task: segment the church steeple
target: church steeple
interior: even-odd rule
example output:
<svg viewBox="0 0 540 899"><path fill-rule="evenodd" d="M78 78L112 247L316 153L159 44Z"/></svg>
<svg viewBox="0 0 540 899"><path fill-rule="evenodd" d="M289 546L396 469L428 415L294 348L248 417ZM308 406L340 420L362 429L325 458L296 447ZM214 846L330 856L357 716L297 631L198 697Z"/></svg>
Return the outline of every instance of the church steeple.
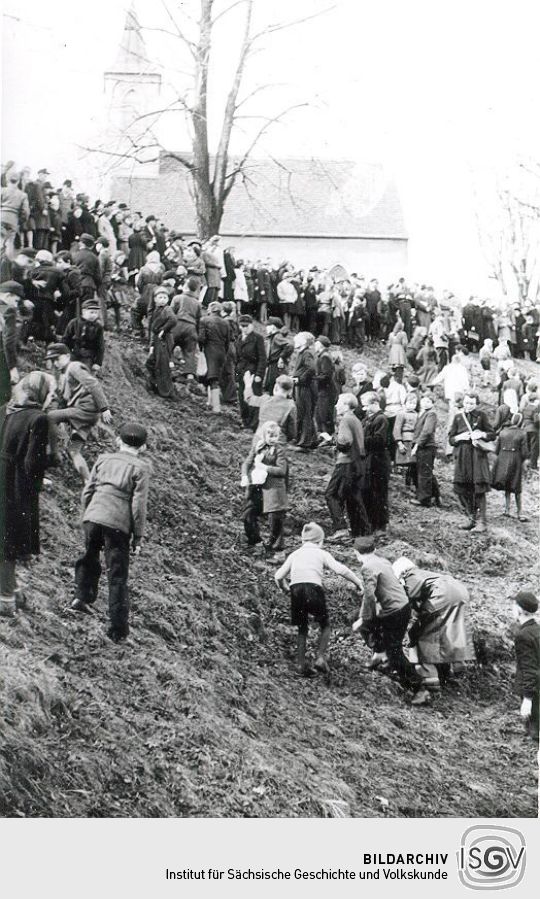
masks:
<svg viewBox="0 0 540 899"><path fill-rule="evenodd" d="M127 15L114 66L104 73L104 81L108 123L107 127L109 142L119 148L116 152L126 154L128 160L123 165L124 169L129 165L134 175L149 176L153 173L152 164L134 165L129 159L134 147L148 145L148 133L154 122L152 114L158 107L161 88L161 75L149 57L134 4L132 3ZM138 159L155 157L155 150L146 152L136 154ZM120 155L118 169L122 165ZM154 169L157 174L157 164Z"/></svg>
<svg viewBox="0 0 540 899"><path fill-rule="evenodd" d="M115 73L134 74L146 72L150 66L140 24L138 20L134 2L127 13L124 30L114 68Z"/></svg>

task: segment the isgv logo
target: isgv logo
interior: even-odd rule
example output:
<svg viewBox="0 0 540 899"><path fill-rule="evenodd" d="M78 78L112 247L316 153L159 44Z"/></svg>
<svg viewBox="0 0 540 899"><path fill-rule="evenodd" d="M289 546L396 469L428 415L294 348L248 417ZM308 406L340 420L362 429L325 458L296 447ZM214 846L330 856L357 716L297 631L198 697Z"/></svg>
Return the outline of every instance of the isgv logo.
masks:
<svg viewBox="0 0 540 899"><path fill-rule="evenodd" d="M460 848L457 854L459 877L462 884L470 889L483 890L500 890L514 887L523 879L526 863L526 848L524 836L516 829L500 826L488 826L476 825L467 829L462 836Z"/></svg>

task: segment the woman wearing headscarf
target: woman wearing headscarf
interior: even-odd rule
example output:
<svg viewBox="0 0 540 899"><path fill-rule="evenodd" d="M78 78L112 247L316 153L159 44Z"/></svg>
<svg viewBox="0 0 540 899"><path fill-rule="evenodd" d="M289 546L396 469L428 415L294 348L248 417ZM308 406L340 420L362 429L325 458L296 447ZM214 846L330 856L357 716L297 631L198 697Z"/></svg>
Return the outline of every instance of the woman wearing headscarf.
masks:
<svg viewBox="0 0 540 899"><path fill-rule="evenodd" d="M246 488L246 502L243 519L245 531L249 546L253 546L261 541L258 518L262 515L267 515L270 529L270 538L264 547L271 552L283 549L283 530L288 504L287 490L288 484L288 462L284 446L281 443L281 429L275 421L268 421L261 427L261 437L243 462L241 484Z"/></svg>
<svg viewBox="0 0 540 899"><path fill-rule="evenodd" d="M136 286L139 293L132 311L132 324L140 333L142 337L144 335L143 318L150 317L153 311L153 301L155 288L162 284L165 269L160 259L158 251L152 251L147 255L145 265L142 267L136 280Z"/></svg>
<svg viewBox="0 0 540 899"><path fill-rule="evenodd" d="M495 443L496 460L493 467L491 484L494 489L505 491L505 516L510 517L511 498L514 494L517 508L518 520L524 522L528 520L522 513L521 495L522 491L522 476L523 464L529 457L528 445L526 432L522 429L523 417L522 413L515 413L511 418L508 426L503 427L498 436Z"/></svg>
<svg viewBox="0 0 540 899"><path fill-rule="evenodd" d="M419 568L409 559L401 556L393 565L394 572L404 587L412 607L415 619L409 633L411 649L409 659L418 666L417 670L422 679L425 690L439 691L442 679L447 679L453 669L455 674L462 669L464 662L476 660L467 611L469 596L468 590L462 582L442 571L430 571ZM427 698L425 692L421 691L412 702L418 705Z"/></svg>
<svg viewBox="0 0 540 899"><path fill-rule="evenodd" d="M295 337L294 346L298 353L293 377L296 387L297 421L297 449L305 452L316 447L318 442L317 433L314 422L314 414L317 397L317 389L315 359L312 350L312 345L315 339L311 332L300 332Z"/></svg>
<svg viewBox="0 0 540 899"><path fill-rule="evenodd" d="M228 352L231 341L231 328L228 321L222 317L222 303L213 300L208 307L208 314L201 319L199 327L199 343L204 352L207 366L206 381L209 392L209 402L212 412L219 413L221 409L220 390L219 385L227 359Z"/></svg>
<svg viewBox="0 0 540 899"><path fill-rule="evenodd" d="M0 409L0 614L12 616L17 605L24 605L24 596L17 586L16 564L40 553L39 496L47 463L47 448L49 437L49 420L44 410L54 393L57 384L52 376L35 370L23 378L16 387L12 400Z"/></svg>

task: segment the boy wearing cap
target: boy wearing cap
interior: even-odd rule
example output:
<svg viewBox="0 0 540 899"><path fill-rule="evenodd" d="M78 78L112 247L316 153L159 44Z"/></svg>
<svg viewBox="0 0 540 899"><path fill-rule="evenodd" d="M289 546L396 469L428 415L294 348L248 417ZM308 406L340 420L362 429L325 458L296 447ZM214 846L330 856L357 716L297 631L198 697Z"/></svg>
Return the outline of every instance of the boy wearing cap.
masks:
<svg viewBox="0 0 540 899"><path fill-rule="evenodd" d="M60 386L59 390L63 404L62 408L50 410L48 414L49 420L55 423L68 422L70 429L70 440L67 450L75 468L86 484L90 473L81 451L91 429L98 421L101 415L103 423L107 425L111 423L112 417L107 399L100 383L82 362L72 361L69 349L64 343L49 344L46 357L61 374ZM51 427L50 438L52 456L56 455L56 429Z"/></svg>
<svg viewBox="0 0 540 899"><path fill-rule="evenodd" d="M72 254L73 264L79 268L81 275L82 299L94 298L95 294L101 286L101 271L98 257L93 249L95 242L93 237L90 234L84 233L79 238L80 249Z"/></svg>
<svg viewBox="0 0 540 899"><path fill-rule="evenodd" d="M363 536L356 539L354 544L355 554L360 563L365 586L365 594L358 620L353 626L353 630L359 630L367 645L372 649L374 654L369 667L376 668L387 659L391 670L395 670L403 687L417 689L422 683L414 665L406 658L403 649L403 642L411 617L411 608L406 591L395 574L391 562L375 552L375 539L371 536ZM428 698L424 693L415 697L414 704L419 705Z"/></svg>
<svg viewBox="0 0 540 899"><path fill-rule="evenodd" d="M104 341L103 326L99 321L100 308L97 299L88 299L82 305L80 318L75 318L70 321L63 336L63 341L70 348L72 360L83 362L89 369L99 372L103 363L105 345Z"/></svg>
<svg viewBox="0 0 540 899"><path fill-rule="evenodd" d="M266 326L267 348L267 366L263 389L268 394L272 394L276 380L280 374L286 374L289 362L294 350L293 342L289 340L283 330L283 324L280 318L276 317L270 317L267 322Z"/></svg>
<svg viewBox="0 0 540 899"><path fill-rule="evenodd" d="M130 539L134 553L139 554L145 528L150 471L149 466L138 457L145 447L147 436L145 428L134 422L120 427L117 452L103 454L98 457L82 495L84 511L83 524L85 535L85 551L75 564L76 597L70 607L77 612L90 613L97 596L101 571L100 554L104 550L108 573L110 626L107 633L114 642L120 642L129 635L129 601L128 586Z"/></svg>
<svg viewBox="0 0 540 899"><path fill-rule="evenodd" d="M363 595L363 582L347 567L338 561L328 552L323 549L324 531L317 523L309 522L302 530L302 546L290 554L274 576L277 586L285 593L289 593L291 598L291 623L298 628L297 654L299 673L304 676L311 676L314 672L305 662L308 627L308 616L311 615L320 626L320 635L315 666L317 670L328 672L326 654L331 631L324 590L322 585L324 572L331 571L353 583Z"/></svg>
<svg viewBox="0 0 540 899"><path fill-rule="evenodd" d="M294 386L293 379L286 375L280 375L275 383L272 396L265 394L258 396L254 395L249 383L245 385L244 398L248 405L259 409L259 424L253 440L253 447L262 436L262 427L266 422L273 421L280 426L280 443L284 444L295 441L297 429L297 414L296 405L292 397Z"/></svg>
<svg viewBox="0 0 540 899"><path fill-rule="evenodd" d="M515 638L515 647L517 667L516 674L516 690L521 695L522 701L520 713L526 724L528 733L537 744L539 739L539 704L540 682L540 626L535 616L538 610L538 598L530 591L520 591L514 598L514 617L518 624L518 628Z"/></svg>

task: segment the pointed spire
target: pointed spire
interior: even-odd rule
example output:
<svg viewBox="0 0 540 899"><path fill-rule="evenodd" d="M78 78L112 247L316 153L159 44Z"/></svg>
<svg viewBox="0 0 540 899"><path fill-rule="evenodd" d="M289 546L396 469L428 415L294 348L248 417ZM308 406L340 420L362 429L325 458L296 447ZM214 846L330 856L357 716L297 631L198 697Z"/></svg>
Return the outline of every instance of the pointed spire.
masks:
<svg viewBox="0 0 540 899"><path fill-rule="evenodd" d="M142 34L142 30L137 15L134 1L127 13L124 30L115 64L112 71L120 73L138 74L148 72L151 66L149 62L146 46Z"/></svg>

